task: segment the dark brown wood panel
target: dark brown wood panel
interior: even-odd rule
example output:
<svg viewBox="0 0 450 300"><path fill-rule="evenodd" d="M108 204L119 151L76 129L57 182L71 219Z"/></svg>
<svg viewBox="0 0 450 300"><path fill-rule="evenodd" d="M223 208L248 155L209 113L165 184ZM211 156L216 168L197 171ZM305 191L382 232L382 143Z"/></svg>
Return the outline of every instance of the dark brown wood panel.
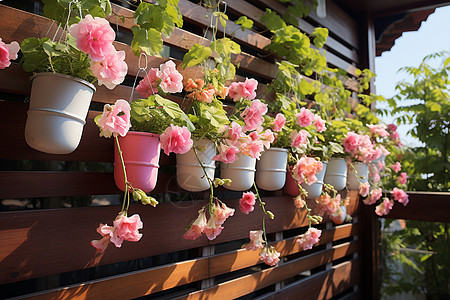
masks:
<svg viewBox="0 0 450 300"><path fill-rule="evenodd" d="M116 298L126 291L123 297L133 298L147 295L211 277L245 268L260 263L259 256L257 251L248 251L244 249L240 249L227 253L204 258L195 259L149 269L106 278L86 283L39 294L39 296L34 296L33 299L79 299ZM347 230L348 224L338 228L325 231L323 236L320 241L320 244L326 243L332 241L334 237L330 233L334 232L343 237L350 236L351 231ZM285 241L281 241L273 244L278 250L284 252L283 256L301 251L298 248L294 250L291 246L290 252L286 251L285 243L288 242L297 244L294 237ZM304 261L313 260L317 260L319 255L320 256L333 250L327 250L311 256L306 257Z"/></svg>
<svg viewBox="0 0 450 300"><path fill-rule="evenodd" d="M187 296L176 299L222 299L223 295L227 295L230 299L234 299L289 278L294 276L302 272L327 263L355 252L359 247L358 243L354 242L337 246L332 249L319 252L306 257L300 258L265 270L230 281L225 282L210 288L191 293ZM334 280L339 281L342 277L339 276ZM316 258L308 260L309 257Z"/></svg>
<svg viewBox="0 0 450 300"><path fill-rule="evenodd" d="M435 222L443 222L450 223L450 216L448 206L450 202L450 193L446 192L439 193L427 192L407 192L409 196L409 203L405 206L399 203L395 203L390 213L382 217L393 219L402 219ZM373 214L375 217L375 213L373 210Z"/></svg>
<svg viewBox="0 0 450 300"><path fill-rule="evenodd" d="M0 248L0 283L16 281L95 266L177 251L246 238L250 230L255 230L255 224L260 224L262 216L261 210L257 210L248 215L236 211L234 216L225 222L223 233L213 241L209 241L203 236L194 241L188 241L181 238L185 231L184 227L197 216L196 212L206 202L202 201L193 202L175 202L159 204L156 208L140 205L133 205L130 209L130 214L139 213L144 223L143 237L139 243L125 242L120 249L112 245L102 254L96 254L95 249L89 246L89 242L100 237L95 231L99 223L111 223L121 208L115 206L9 212L0 213L0 238L4 246ZM293 206L291 196L264 198L267 209L271 210L276 216L276 221L267 221L267 232L276 232L306 226L308 222L305 217L305 210L297 211ZM352 197L352 203L348 210L348 214L355 215L358 206L357 197ZM43 236L51 236L53 240L58 241L54 247L48 247L48 242ZM238 199L226 201L228 206L238 208ZM73 257L70 261L65 260L68 256ZM158 240L158 248L153 244ZM314 203L310 203L311 208L315 207Z"/></svg>
<svg viewBox="0 0 450 300"><path fill-rule="evenodd" d="M325 299L329 299L356 285L360 282L360 261L358 260L349 261L333 267L330 271L325 271L311 276L311 277L292 284L281 290L261 298L262 299L271 299L275 300L279 299L294 300L299 299L299 295L301 295L301 299L310 300ZM352 297L344 299L361 299L358 292L352 293Z"/></svg>

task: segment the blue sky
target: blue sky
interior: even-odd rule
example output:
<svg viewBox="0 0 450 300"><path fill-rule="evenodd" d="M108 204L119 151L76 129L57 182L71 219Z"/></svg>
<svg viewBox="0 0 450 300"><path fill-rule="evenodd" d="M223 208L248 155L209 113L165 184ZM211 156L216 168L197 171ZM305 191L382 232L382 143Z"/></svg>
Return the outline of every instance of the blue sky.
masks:
<svg viewBox="0 0 450 300"><path fill-rule="evenodd" d="M384 52L381 56L376 58L375 63L375 71L377 75L375 83L376 89L376 93L387 98L391 97L396 94L395 89L395 85L399 82L404 80L408 81L406 74L397 72L401 67L408 66L413 66L417 67L425 56L429 54L441 51L450 51L450 6L437 8L435 12L429 16L426 22L422 22L422 24L418 31L410 32L406 32L399 38L395 41L395 45L388 52ZM411 137L405 136L409 126L405 126L399 129L399 133L403 141L408 145L418 145ZM392 123L393 118L382 118L385 123ZM441 61L435 61L433 66L438 67Z"/></svg>

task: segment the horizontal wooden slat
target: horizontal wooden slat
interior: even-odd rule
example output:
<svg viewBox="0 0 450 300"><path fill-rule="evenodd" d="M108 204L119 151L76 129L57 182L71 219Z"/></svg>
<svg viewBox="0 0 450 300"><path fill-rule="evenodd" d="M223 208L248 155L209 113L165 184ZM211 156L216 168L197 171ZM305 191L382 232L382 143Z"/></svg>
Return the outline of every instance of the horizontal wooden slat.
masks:
<svg viewBox="0 0 450 300"><path fill-rule="evenodd" d="M228 299L234 299L289 278L307 270L309 270L323 264L327 263L355 252L358 248L358 244L354 242L334 247L331 251L327 250L305 257L293 260L273 268L266 269L260 272L242 277L216 285L210 288L191 293L187 296L176 299L223 299L223 295L227 295ZM340 281L342 277L338 276L335 281ZM315 259L307 259L313 257Z"/></svg>
<svg viewBox="0 0 450 300"><path fill-rule="evenodd" d="M329 299L356 285L360 282L360 262L358 259L352 261L346 262L333 267L330 271L325 271L311 276L311 277L292 284L278 291L262 297L259 299L271 299L275 300L280 299L299 299L299 295L302 294L301 299L309 300L324 299ZM347 299L361 299L358 297L356 298L344 298ZM358 292L354 295L358 296Z"/></svg>
<svg viewBox="0 0 450 300"><path fill-rule="evenodd" d="M16 281L99 265L139 258L246 238L250 230L255 230L255 224L260 224L262 216L261 210L256 210L247 216L237 211L234 216L225 222L221 235L211 242L203 236L194 241L188 241L181 238L185 231L184 227L196 217L196 213L205 202L198 201L194 202L176 202L159 204L156 208L140 205L133 205L130 210L130 214L139 213L144 223L143 238L137 243L125 242L120 249L110 246L105 253L96 256L95 249L89 246L89 241L100 237L95 231L100 222L111 224L120 208L115 206L11 212L0 212L0 241L2 245L0 249L0 283ZM291 197L267 197L263 199L267 203L266 207L276 215L276 221L267 221L267 232L277 232L308 225L304 210L297 211L293 206ZM348 214L355 215L359 204L356 193L352 193L352 200L348 210ZM238 208L238 200L225 201L231 207ZM49 248L46 237L59 242ZM154 242L158 240L158 247L154 247ZM311 208L315 207L315 203L309 203ZM65 260L67 256L72 257L70 261Z"/></svg>
<svg viewBox="0 0 450 300"><path fill-rule="evenodd" d="M73 286L39 294L39 296L34 295L34 299L50 299L54 298L63 299L93 299L112 296L119 297L120 293L126 290L124 297L133 298L154 293L211 277L220 275L254 265L260 262L258 252L241 249L228 253L171 264L146 270L139 271L106 278L83 284ZM332 232L342 236L350 236L355 227L349 224L325 231L321 239L320 244L326 243L333 240ZM301 251L298 247L295 249L291 246L290 252L285 252L282 243L291 242L297 244L294 237L290 239L273 244L277 249L284 252L283 256ZM325 252L331 252L328 250L306 257L305 260L313 260L320 256Z"/></svg>
<svg viewBox="0 0 450 300"><path fill-rule="evenodd" d="M384 216L384 218L412 220L434 222L443 222L450 223L450 216L448 206L450 202L450 193L446 192L439 193L429 192L407 192L409 196L409 202L405 207L400 203L396 202L391 211L388 215Z"/></svg>

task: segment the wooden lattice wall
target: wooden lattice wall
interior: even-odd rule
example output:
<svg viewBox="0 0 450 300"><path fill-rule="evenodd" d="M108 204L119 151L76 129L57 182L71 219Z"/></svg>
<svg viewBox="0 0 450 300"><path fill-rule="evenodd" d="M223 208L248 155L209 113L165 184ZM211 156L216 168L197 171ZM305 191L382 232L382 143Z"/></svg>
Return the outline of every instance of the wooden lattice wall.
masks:
<svg viewBox="0 0 450 300"><path fill-rule="evenodd" d="M246 299L319 299L326 298L353 299L362 297L363 283L361 252L362 246L360 208L356 191L350 191L351 201L348 211L354 218L352 223L335 226L326 218L318 227L324 231L320 243L310 251L301 251L294 239L306 231L305 213L294 210L291 197L281 191L264 193L264 201L277 218L267 223L269 238L281 254L282 260L277 267L267 267L259 261L258 253L241 249L249 231L260 225L262 214L256 211L247 216L238 212L226 222L226 228L216 240L210 241L203 237L193 241L183 240L184 228L208 198L206 193L187 193L178 187L174 175L175 157L162 155L157 188L152 192L161 202L156 208L133 205L130 210L141 215L144 222L143 237L138 243L126 243L120 248L109 247L105 253L99 255L88 243L98 237L95 230L100 222L111 222L119 209L117 203L120 192L115 186L112 173L113 140L99 137L93 118L100 113L103 104L129 98L133 79L138 70L138 60L125 42L115 42L115 48L126 51L129 79L111 91L103 87L97 87L81 143L76 151L67 155L51 155L36 151L27 146L23 135L30 90L29 76L15 63L0 72L0 114L2 122L0 136L0 298L19 296L47 299L130 299L144 296L161 299L185 298L194 299L229 299L242 297ZM253 76L260 81L258 95L264 94L265 87L276 74L277 68L264 48L270 41L269 36L246 30L242 32L233 21L243 14L255 21L255 29L265 30L259 19L267 7L282 14L287 8L278 0L227 0L229 19L226 29L242 47L243 53L233 56L233 62L240 64L237 80ZM301 30L310 34L317 25L328 27L331 32L325 47L329 64L344 69L354 79L355 70L364 59L360 58L360 34L357 23L330 1L327 6L327 18L321 20L313 12L308 18L299 20ZM25 10L0 5L1 37L4 42L21 41L28 36L43 37L52 21L31 12L38 5L32 1L6 1ZM210 21L207 17L211 12L188 0L179 0L185 24L183 29L176 29L170 38L164 39L167 54L179 65L183 54L196 42L209 43L202 36ZM124 24L112 16L108 21L119 28L121 40L129 40L132 20L127 18ZM240 193L219 191L228 206L236 207ZM115 4L112 8L122 15L132 15L132 10ZM168 59L151 57L148 65L155 68ZM183 70L178 67L186 80L197 72L196 67ZM348 89L355 91L355 81L351 79L346 83ZM182 97L172 96L173 100L181 102Z"/></svg>

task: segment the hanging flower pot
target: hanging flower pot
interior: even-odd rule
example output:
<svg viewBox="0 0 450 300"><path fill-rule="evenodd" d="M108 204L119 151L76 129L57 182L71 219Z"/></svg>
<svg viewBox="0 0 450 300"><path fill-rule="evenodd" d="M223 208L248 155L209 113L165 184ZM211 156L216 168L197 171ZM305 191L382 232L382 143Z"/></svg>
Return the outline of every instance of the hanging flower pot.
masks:
<svg viewBox="0 0 450 300"><path fill-rule="evenodd" d="M322 192L323 182L327 167L328 162L322 162L323 166L322 170L321 170L315 175L317 179L318 180L310 185L303 183L301 185L308 193L307 199L314 199L320 196Z"/></svg>
<svg viewBox="0 0 450 300"><path fill-rule="evenodd" d="M332 185L337 191L344 189L346 185L347 179L347 164L345 158L331 158L327 166L324 179L324 183Z"/></svg>
<svg viewBox="0 0 450 300"><path fill-rule="evenodd" d="M284 185L286 180L286 170L287 164L288 150L281 148L269 148L263 152L260 159L257 163L256 168L256 184L262 189L269 191L273 191L281 189Z"/></svg>
<svg viewBox="0 0 450 300"><path fill-rule="evenodd" d="M199 163L195 155L194 150L190 149L186 154L176 154L177 162L177 169L176 167L177 181L179 186L185 190L192 192L197 192L206 190L210 187L201 165ZM215 162L212 158L216 155L216 149L214 143L207 139L202 139L202 140L194 142L194 147L201 146L207 147L204 151L197 150L197 154L210 179L214 180L215 166Z"/></svg>
<svg viewBox="0 0 450 300"><path fill-rule="evenodd" d="M125 137L119 137L120 148L121 148L127 174L127 178L134 188L138 188L147 193L151 191L155 188L157 182L159 163L160 149L159 135L145 132L129 131ZM117 187L123 191L125 190L124 175L116 143L115 146L114 177Z"/></svg>
<svg viewBox="0 0 450 300"><path fill-rule="evenodd" d="M238 158L235 162L228 164L221 162L221 179L231 179L232 181L229 186L225 185L223 186L227 189L235 191L245 191L249 189L253 186L255 175L256 158L240 154L237 154Z"/></svg>
<svg viewBox="0 0 450 300"><path fill-rule="evenodd" d="M81 139L83 128L93 93L95 92L95 87L90 83L81 79L66 75L55 73L37 73L32 78L32 86L30 98L30 102L25 129L25 138L28 145L33 148L40 151L53 154L67 154L73 152L78 146Z"/></svg>
<svg viewBox="0 0 450 300"><path fill-rule="evenodd" d="M351 190L359 190L360 183L364 183L368 181L368 163L357 162L353 164L354 168L349 165L348 168L348 188ZM356 172L355 174L355 170L356 168Z"/></svg>

